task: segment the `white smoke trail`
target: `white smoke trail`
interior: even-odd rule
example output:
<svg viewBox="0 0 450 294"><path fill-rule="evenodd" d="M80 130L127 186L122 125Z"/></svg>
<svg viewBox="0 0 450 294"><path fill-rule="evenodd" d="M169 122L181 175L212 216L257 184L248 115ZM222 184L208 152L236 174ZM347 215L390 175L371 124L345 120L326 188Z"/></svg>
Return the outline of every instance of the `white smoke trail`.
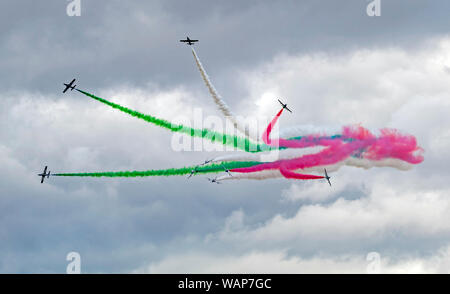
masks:
<svg viewBox="0 0 450 294"><path fill-rule="evenodd" d="M302 136L314 134L325 135L329 135L329 136L342 134L343 127L333 126L316 126L307 124L309 125L301 125L288 127L286 128L280 129L278 136L280 138L289 138ZM375 136L381 135L380 129L370 128L364 127ZM277 137L275 135L271 137ZM351 125L348 126L351 127Z"/></svg>
<svg viewBox="0 0 450 294"><path fill-rule="evenodd" d="M280 129L278 137L281 138L288 138L309 135L313 134L328 135L337 135L342 133L342 128L339 127L327 126L301 125L297 126L293 126L286 128Z"/></svg>
<svg viewBox="0 0 450 294"><path fill-rule="evenodd" d="M217 178L217 181L229 180L250 179L260 180L283 177L279 170L274 169L276 170L267 170L251 173L232 173L232 176L226 175L221 176Z"/></svg>
<svg viewBox="0 0 450 294"><path fill-rule="evenodd" d="M318 175L322 175L324 171L324 168L326 168L328 173L335 172L343 166L350 166L362 168L367 169L374 167L390 167L395 168L401 170L407 170L412 169L413 165L399 159L390 158L379 160L371 160L360 158L349 157L345 160L341 162L331 165L317 166L309 168L295 170L295 172L300 173L313 173ZM267 179L284 177L277 168L273 170L266 170L257 172L249 173L233 173L233 176L231 177L227 175L223 176L217 178L218 181L227 180L250 179L262 180Z"/></svg>
<svg viewBox="0 0 450 294"><path fill-rule="evenodd" d="M259 139L251 134L249 132L245 127L236 117L225 102L221 97L213 85L201 63L193 47L191 49L198 68L205 83L214 101L223 115L229 119L233 123L235 128L245 135L247 137L259 143Z"/></svg>
<svg viewBox="0 0 450 294"><path fill-rule="evenodd" d="M233 161L257 161L272 162L281 159L291 159L303 156L309 154L317 153L323 150L326 147L320 146L312 146L314 147L298 148L286 149L269 151L254 153L243 153L231 154L217 157L212 160L212 162Z"/></svg>

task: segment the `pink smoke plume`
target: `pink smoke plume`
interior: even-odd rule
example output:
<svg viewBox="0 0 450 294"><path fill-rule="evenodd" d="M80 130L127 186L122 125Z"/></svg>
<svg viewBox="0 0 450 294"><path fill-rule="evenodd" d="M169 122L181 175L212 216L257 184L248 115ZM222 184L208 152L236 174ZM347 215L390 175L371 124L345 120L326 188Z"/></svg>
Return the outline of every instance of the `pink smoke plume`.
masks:
<svg viewBox="0 0 450 294"><path fill-rule="evenodd" d="M296 170L301 170L312 167L332 165L340 162L351 156L376 161L388 158L396 158L412 164L417 164L423 161L422 153L423 149L417 145L416 138L411 135L405 135L394 129L381 129L378 137L373 134L368 130L359 125L342 127L342 136L331 137L321 136L317 134L308 135L296 140L289 140L280 138L276 139L271 139L270 134L274 126L283 112L282 108L269 124L262 136L262 139L267 145L279 147L294 148L304 148L314 146L322 146L326 147L317 153L304 155L300 157L292 159L284 159L244 168L233 169L232 172L243 173L249 173L277 169L286 178L301 179L305 180L312 179L320 179L325 177L321 176L304 174L293 172Z"/></svg>

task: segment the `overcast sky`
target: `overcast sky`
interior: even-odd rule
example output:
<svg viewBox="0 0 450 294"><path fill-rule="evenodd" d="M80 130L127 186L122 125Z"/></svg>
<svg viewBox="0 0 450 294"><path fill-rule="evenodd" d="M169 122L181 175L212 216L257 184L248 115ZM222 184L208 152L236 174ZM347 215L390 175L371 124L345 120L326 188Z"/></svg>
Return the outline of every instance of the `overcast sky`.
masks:
<svg viewBox="0 0 450 294"><path fill-rule="evenodd" d="M75 251L81 254L81 271L87 273L111 273L146 272L155 273L274 272L281 273L366 272L368 252L381 254L381 272L450 272L450 156L450 44L449 1L381 0L381 16L369 17L365 10L370 1L147 1L81 0L81 16L70 17L65 13L69 1L59 0L41 1L7 0L0 3L0 163L3 173L0 179L0 273L66 273L67 253ZM47 164L53 172L139 170L180 167L199 163L222 152L176 152L171 147L172 134L107 107L79 93L62 94L62 83L76 78L80 88L132 108L170 120L191 115L195 109L201 109L204 115L219 115L199 74L188 46L177 41L187 36L201 40L195 48L217 89L237 114L270 117L279 109L275 97L285 97L295 113L281 117L281 128L298 125L333 127L358 123L373 129L389 127L414 135L425 151L424 162L407 171L385 168L362 169L346 167L333 174L333 189L323 182L304 182L284 179L227 181L220 185L209 184L204 176L131 179L51 178L41 185L36 175Z"/></svg>

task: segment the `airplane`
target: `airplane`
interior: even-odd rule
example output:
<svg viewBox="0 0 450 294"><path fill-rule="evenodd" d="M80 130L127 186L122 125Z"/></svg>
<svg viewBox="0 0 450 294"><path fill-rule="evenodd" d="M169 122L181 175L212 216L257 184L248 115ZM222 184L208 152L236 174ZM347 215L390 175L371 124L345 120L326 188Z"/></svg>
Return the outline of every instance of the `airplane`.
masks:
<svg viewBox="0 0 450 294"><path fill-rule="evenodd" d="M281 101L278 99L279 103L283 106L283 109L285 109L290 112L292 113L292 112L287 106L287 104L285 104Z"/></svg>
<svg viewBox="0 0 450 294"><path fill-rule="evenodd" d="M191 172L189 176L186 178L189 179L190 178L198 172L197 169L197 167L196 167L192 170L191 171Z"/></svg>
<svg viewBox="0 0 450 294"><path fill-rule="evenodd" d="M64 83L65 87L66 86L64 90L63 91L64 94L70 87L71 91L74 89L75 89L76 85L73 85L73 83L74 83L76 79L74 79L68 84Z"/></svg>
<svg viewBox="0 0 450 294"><path fill-rule="evenodd" d="M330 178L332 178L328 176L326 169L324 169L325 174L325 178L328 182L331 187L331 185Z"/></svg>
<svg viewBox="0 0 450 294"><path fill-rule="evenodd" d="M229 174L229 176L233 177L231 176L233 176L229 170L224 166L222 164L223 169L224 167L225 172Z"/></svg>
<svg viewBox="0 0 450 294"><path fill-rule="evenodd" d="M210 181L212 183L221 184L221 183L217 181L217 178L211 179L212 178L207 178L209 182Z"/></svg>
<svg viewBox="0 0 450 294"><path fill-rule="evenodd" d="M188 37L184 40L180 40L180 42L184 42L188 44L189 45L193 45L194 43L200 41L198 40L192 40Z"/></svg>
<svg viewBox="0 0 450 294"><path fill-rule="evenodd" d="M44 181L45 177L49 178L50 174L50 170L47 174L46 172L47 170L47 166L45 166L43 173L37 175L41 177L41 185Z"/></svg>
<svg viewBox="0 0 450 294"><path fill-rule="evenodd" d="M210 160L205 160L204 163L200 164L202 165L205 165L213 161L212 159Z"/></svg>

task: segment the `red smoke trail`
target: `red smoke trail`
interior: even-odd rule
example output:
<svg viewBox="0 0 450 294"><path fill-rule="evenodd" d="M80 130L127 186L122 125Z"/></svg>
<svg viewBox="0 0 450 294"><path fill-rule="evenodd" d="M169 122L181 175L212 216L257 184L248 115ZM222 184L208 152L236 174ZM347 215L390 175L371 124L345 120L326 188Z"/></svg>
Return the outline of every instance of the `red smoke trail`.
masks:
<svg viewBox="0 0 450 294"><path fill-rule="evenodd" d="M414 136L400 134L397 130L389 129L383 129L380 131L381 135L377 137L368 130L360 126L343 127L342 137L336 138L320 138L316 135L306 136L299 140L274 139L270 139L270 133L284 109L281 109L269 124L262 137L263 141L268 145L272 146L292 148L302 148L319 145L328 147L317 153L305 155L297 158L280 160L273 162L261 164L256 166L233 169L232 172L247 173L277 169L285 178L306 179L317 179L324 178L321 176L310 175L295 173L293 170L336 164L357 153L359 157L371 160L379 160L387 158L396 158L414 164L419 163L423 161L423 155L414 153L420 153L424 150L418 146Z"/></svg>

